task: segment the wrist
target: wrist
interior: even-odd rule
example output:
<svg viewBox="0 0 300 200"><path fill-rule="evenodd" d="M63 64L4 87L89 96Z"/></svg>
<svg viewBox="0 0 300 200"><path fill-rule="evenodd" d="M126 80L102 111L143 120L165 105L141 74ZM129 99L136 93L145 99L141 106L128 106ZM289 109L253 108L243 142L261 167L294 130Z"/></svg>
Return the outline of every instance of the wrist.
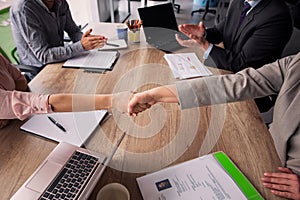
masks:
<svg viewBox="0 0 300 200"><path fill-rule="evenodd" d="M96 105L95 106L97 110L106 109L110 109L112 106L112 95L97 95L96 98L96 102L95 100Z"/></svg>
<svg viewBox="0 0 300 200"><path fill-rule="evenodd" d="M210 47L210 43L206 40L204 40L201 46L203 47L201 48L205 51Z"/></svg>

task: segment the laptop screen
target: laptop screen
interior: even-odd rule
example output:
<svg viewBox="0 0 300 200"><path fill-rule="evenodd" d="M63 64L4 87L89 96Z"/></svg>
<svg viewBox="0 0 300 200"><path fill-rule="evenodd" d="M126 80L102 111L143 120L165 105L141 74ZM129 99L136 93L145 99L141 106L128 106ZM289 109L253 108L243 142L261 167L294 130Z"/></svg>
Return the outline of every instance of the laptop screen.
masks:
<svg viewBox="0 0 300 200"><path fill-rule="evenodd" d="M167 4L162 4L149 7L139 8L138 9L139 14L140 18L143 22L143 27L159 27L173 30L178 31L178 27L174 12L172 3L165 3Z"/></svg>
<svg viewBox="0 0 300 200"><path fill-rule="evenodd" d="M164 3L166 4L161 4L153 6L148 7L138 8L140 18L143 22L143 28L146 39L147 42L151 45L166 52L173 52L179 49L184 48L176 41L175 34L179 33L176 19L172 3Z"/></svg>

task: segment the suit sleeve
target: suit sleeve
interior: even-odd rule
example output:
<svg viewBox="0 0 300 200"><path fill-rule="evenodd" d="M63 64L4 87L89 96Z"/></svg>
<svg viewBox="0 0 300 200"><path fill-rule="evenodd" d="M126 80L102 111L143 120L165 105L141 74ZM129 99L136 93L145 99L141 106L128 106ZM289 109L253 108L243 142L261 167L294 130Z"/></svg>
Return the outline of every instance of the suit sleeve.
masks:
<svg viewBox="0 0 300 200"><path fill-rule="evenodd" d="M278 93L282 85L286 71L287 71L286 67L292 58L292 56L287 58L279 60L273 63L264 66L256 70L252 68L248 68L238 73L234 74L207 77L184 81L177 82L176 84L180 106L183 109L208 105L232 102L261 97Z"/></svg>
<svg viewBox="0 0 300 200"><path fill-rule="evenodd" d="M222 48L217 46L213 47L209 55L210 59L214 61L213 65L219 68L237 72L250 66L255 67L259 67L266 63L271 62L269 58L276 58L280 57L281 53L289 39L291 35L292 31L292 26L290 18L288 15L267 18L261 20L259 19L254 19L253 26L252 30L249 30L241 33L241 34L234 43L235 46ZM259 20L260 20L260 24L254 20ZM262 20L266 22L261 23ZM243 28L246 29L247 27Z"/></svg>
<svg viewBox="0 0 300 200"><path fill-rule="evenodd" d="M211 28L206 29L206 37L205 39L209 42L213 44L218 44L222 42L223 40L223 29L225 21L224 19L222 22L221 22L217 25Z"/></svg>

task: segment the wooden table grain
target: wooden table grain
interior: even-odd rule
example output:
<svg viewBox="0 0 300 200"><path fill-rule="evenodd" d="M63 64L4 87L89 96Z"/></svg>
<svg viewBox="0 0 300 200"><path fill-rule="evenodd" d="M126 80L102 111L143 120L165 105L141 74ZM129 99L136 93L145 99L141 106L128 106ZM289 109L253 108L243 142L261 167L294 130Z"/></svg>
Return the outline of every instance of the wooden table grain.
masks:
<svg viewBox="0 0 300 200"><path fill-rule="evenodd" d="M245 175L265 199L279 199L262 186L260 179L264 172L275 171L280 164L272 139L265 125L253 100L240 102L216 105L184 110L180 110L177 104L159 104L133 118L115 109L110 110L112 116L100 127L96 130L86 143L85 147L91 150L108 155L124 131L127 133L118 150L94 190L89 199L94 200L100 188L109 183L116 182L123 184L128 188L132 200L142 199L137 183L136 178L153 171L198 157L212 152L221 151L225 152ZM129 48L120 51L121 55L113 70L102 74L85 72L81 69L68 69L62 68L62 63L47 65L29 85L33 92L46 94L61 93L86 93L90 94L115 93L130 91L141 91L161 85L174 83L176 80L163 57L165 52L149 47L141 37L141 44L129 44ZM23 122L14 119L10 125L0 131L0 190L1 198L8 199L12 196L54 148L57 143L29 134L21 132L19 128ZM92 24L96 33L110 35L113 39L116 24L101 24ZM186 49L181 52L188 52L197 51L200 59L202 55L200 49ZM215 75L227 72L210 68Z"/></svg>

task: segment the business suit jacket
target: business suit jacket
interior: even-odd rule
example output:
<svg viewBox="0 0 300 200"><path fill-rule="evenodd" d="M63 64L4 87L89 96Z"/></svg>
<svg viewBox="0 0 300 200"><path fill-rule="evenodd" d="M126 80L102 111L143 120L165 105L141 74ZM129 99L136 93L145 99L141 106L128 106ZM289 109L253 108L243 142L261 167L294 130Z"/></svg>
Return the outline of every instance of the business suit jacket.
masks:
<svg viewBox="0 0 300 200"><path fill-rule="evenodd" d="M279 58L285 46L289 40L293 30L292 21L288 7L282 0L261 0L248 14L245 18L239 29L237 27L239 22L241 13L243 9L244 0L233 0L229 8L225 19L221 23L214 27L206 30L207 34L206 38L210 43L217 44L223 41L224 49L216 46L213 47L210 53L207 61L211 60L214 62L206 62L206 64L216 66L216 67L232 71L237 72L249 66L256 68L260 67L265 64L272 62Z"/></svg>
<svg viewBox="0 0 300 200"><path fill-rule="evenodd" d="M274 94L278 94L274 109L273 122L269 130L272 136L278 154L281 160L283 165L291 169L300 176L300 130L299 126L300 122L300 52L297 55L286 57L264 66L256 70L251 67L234 74L218 76L214 76L186 81L181 81L176 84L180 105L182 109L199 106L237 101Z"/></svg>

